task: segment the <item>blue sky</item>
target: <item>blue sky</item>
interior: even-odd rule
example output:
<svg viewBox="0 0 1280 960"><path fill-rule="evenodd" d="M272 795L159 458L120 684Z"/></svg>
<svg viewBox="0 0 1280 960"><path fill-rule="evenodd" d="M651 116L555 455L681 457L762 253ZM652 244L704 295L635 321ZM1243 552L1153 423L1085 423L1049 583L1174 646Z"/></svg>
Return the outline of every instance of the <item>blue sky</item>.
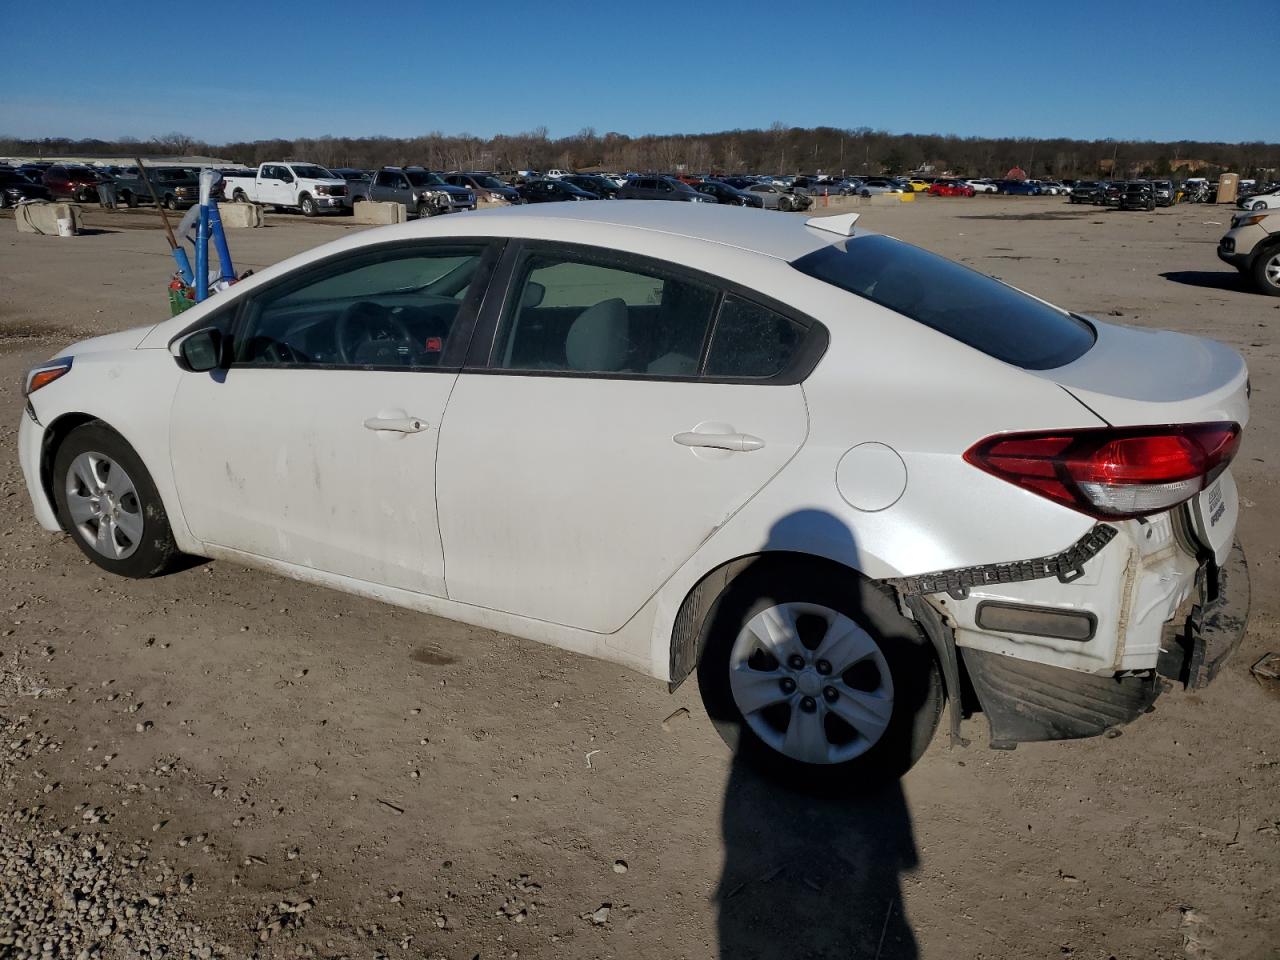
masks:
<svg viewBox="0 0 1280 960"><path fill-rule="evenodd" d="M1280 112L1265 106L1276 87L1273 58L1252 54L1236 39L1275 20L1275 0L1234 3L1224 24L1207 2L1029 4L968 2L866 3L714 3L703 16L696 5L605 3L335 3L311 0L275 4L229 0L207 5L208 40L196 40L198 5L142 0L117 5L64 0L54 8L30 7L0 58L0 133L23 136L148 137L177 130L210 142L333 134L408 136L436 130L485 136L546 126L554 137L592 126L600 133L701 132L771 125L869 127L902 132L1000 136L1280 141ZM103 23L134 26L105 33Z"/></svg>

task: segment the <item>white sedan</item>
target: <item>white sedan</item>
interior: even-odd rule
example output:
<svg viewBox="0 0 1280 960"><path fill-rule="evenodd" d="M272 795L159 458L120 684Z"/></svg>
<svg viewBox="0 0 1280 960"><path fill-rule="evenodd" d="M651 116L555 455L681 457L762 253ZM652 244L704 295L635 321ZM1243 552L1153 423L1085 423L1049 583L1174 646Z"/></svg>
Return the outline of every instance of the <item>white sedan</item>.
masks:
<svg viewBox="0 0 1280 960"><path fill-rule="evenodd" d="M973 188L976 193L997 193L998 189L996 185L987 180L977 180L972 179L963 181Z"/></svg>
<svg viewBox="0 0 1280 960"><path fill-rule="evenodd" d="M1209 340L1087 320L919 248L856 228L856 214L803 221L740 208L637 202L504 208L353 234L266 269L172 320L75 344L29 373L18 443L36 519L49 531L65 531L100 568L132 578L165 573L182 553L229 560L619 662L676 686L694 675L711 720L735 751L786 773L856 783L901 774L921 755L946 709L956 732L966 674L998 743L1092 735L1137 717L1160 690L1157 671L1202 685L1238 640L1248 611L1248 581L1234 536L1238 497L1229 467L1248 417L1246 366L1234 350Z"/></svg>
<svg viewBox="0 0 1280 960"><path fill-rule="evenodd" d="M1240 199L1237 204L1242 209L1253 211L1259 211L1280 209L1280 190L1274 190L1269 192L1256 194Z"/></svg>

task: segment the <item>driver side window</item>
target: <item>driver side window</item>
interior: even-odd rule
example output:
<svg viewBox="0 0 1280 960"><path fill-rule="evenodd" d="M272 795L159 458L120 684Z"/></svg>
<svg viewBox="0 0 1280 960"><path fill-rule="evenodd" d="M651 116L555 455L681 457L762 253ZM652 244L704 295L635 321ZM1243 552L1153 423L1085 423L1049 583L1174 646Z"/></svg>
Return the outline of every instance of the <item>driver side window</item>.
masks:
<svg viewBox="0 0 1280 960"><path fill-rule="evenodd" d="M243 313L242 332L236 339L236 364L258 366L360 367L415 369L440 367L463 309L471 302L468 295L480 280L484 246L436 246L359 252L330 263L300 279L284 281L250 297Z"/></svg>

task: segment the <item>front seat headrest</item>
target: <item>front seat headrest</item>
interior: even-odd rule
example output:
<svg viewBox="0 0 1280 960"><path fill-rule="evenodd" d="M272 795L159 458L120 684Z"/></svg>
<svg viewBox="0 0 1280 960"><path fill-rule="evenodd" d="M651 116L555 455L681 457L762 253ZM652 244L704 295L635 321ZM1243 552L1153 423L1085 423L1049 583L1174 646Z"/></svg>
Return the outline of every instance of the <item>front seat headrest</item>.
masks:
<svg viewBox="0 0 1280 960"><path fill-rule="evenodd" d="M629 354L629 315L625 302L619 298L610 298L587 308L576 318L570 328L566 342L566 359L571 369L586 372L615 372L624 369Z"/></svg>

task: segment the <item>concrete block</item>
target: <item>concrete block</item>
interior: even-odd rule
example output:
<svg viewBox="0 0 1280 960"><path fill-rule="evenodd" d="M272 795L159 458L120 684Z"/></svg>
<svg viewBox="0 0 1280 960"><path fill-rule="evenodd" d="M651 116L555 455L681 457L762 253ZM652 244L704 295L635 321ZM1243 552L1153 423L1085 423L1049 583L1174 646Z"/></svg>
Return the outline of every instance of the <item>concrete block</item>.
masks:
<svg viewBox="0 0 1280 960"><path fill-rule="evenodd" d="M355 204L353 208L353 222L360 224L381 225L403 223L407 221L407 210L404 204L393 202L362 201Z"/></svg>
<svg viewBox="0 0 1280 960"><path fill-rule="evenodd" d="M54 236L59 236L58 220L70 220L72 225L71 231L72 235L79 233L82 226L81 210L78 205L62 202L35 201L20 204L14 209L18 232Z"/></svg>
<svg viewBox="0 0 1280 960"><path fill-rule="evenodd" d="M253 228L262 227L264 223L263 206L258 204L232 202L219 204L218 209L224 228L230 229Z"/></svg>

